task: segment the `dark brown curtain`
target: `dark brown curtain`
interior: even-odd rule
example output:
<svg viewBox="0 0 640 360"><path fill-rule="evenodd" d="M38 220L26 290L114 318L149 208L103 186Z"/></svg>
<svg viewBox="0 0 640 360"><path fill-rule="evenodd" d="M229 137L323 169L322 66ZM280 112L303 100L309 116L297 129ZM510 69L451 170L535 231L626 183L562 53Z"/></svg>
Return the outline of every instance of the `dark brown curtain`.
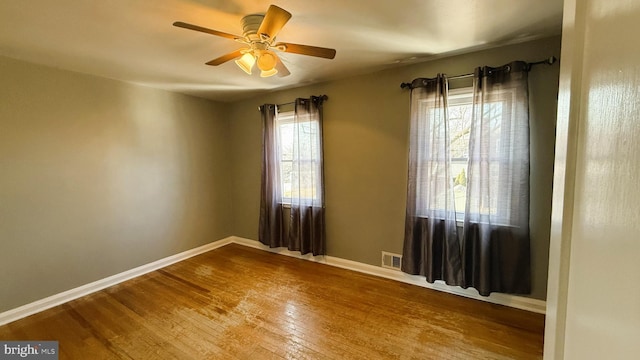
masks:
<svg viewBox="0 0 640 360"><path fill-rule="evenodd" d="M467 184L467 193L463 237L463 257L464 287L474 287L482 295L488 296L492 292L523 294L530 293L529 187L529 145L528 64L524 62L515 62L496 68L487 67L477 68L475 72Z"/></svg>
<svg viewBox="0 0 640 360"><path fill-rule="evenodd" d="M260 226L259 241L271 247L286 247L290 250L317 255L325 255L325 220L322 131L322 112L324 97L312 97L308 99L296 99L293 120L285 123L286 130L279 125L277 107L272 105L262 106L263 132L263 154ZM288 211L289 221L285 223L284 218Z"/></svg>
<svg viewBox="0 0 640 360"><path fill-rule="evenodd" d="M261 182L261 196L259 230L259 241L262 243L271 247L280 247L288 245L285 236L284 211L282 202L280 175L280 148L277 142L276 107L274 104L266 104L260 107L261 112L262 128L262 149Z"/></svg>

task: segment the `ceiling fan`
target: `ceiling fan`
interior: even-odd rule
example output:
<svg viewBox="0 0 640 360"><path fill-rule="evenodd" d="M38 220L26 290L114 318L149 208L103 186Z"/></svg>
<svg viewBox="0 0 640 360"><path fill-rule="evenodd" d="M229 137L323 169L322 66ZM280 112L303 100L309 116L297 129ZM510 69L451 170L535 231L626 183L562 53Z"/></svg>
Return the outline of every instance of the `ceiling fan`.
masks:
<svg viewBox="0 0 640 360"><path fill-rule="evenodd" d="M235 63L249 75L255 63L261 71L261 77L269 77L277 74L282 77L291 74L274 51L284 52L311 56L329 59L333 59L337 53L335 49L281 42L275 42L276 36L291 17L291 13L275 5L270 5L266 14L256 14L248 15L242 18L243 35L239 36L178 21L173 23L174 26L197 31L230 39L242 43L245 47L221 56L206 63L208 65L217 66L231 60L236 59Z"/></svg>

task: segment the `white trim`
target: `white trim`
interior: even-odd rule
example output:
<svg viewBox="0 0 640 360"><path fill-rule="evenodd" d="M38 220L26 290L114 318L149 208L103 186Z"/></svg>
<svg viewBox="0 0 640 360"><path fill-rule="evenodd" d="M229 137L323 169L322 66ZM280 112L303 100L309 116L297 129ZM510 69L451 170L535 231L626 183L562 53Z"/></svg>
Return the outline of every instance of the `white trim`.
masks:
<svg viewBox="0 0 640 360"><path fill-rule="evenodd" d="M588 12L589 4L575 0L565 0L563 8L563 26L560 57L559 82L557 102L556 131L551 220L549 244L547 293L548 309L545 321L544 347L543 354L544 359L556 359L560 360L565 358L565 338L567 334L567 319L570 278L570 270L572 251L575 193L578 160L585 156L586 151L580 148L581 126L588 126L590 122L584 108L590 102L583 97L583 92L591 90L590 83L583 84L584 65L593 59L594 55L586 53L587 46L585 40L588 23L592 21Z"/></svg>
<svg viewBox="0 0 640 360"><path fill-rule="evenodd" d="M293 252L283 248L278 248L272 249L254 240L232 236L232 242L238 244L279 254L298 258L359 272L406 283L422 287L441 291L478 300L511 307L542 314L545 314L546 308L546 302L542 300L499 293L493 293L486 297L482 296L474 289L464 289L460 287L447 285L441 281L437 281L433 284L427 282L424 277L420 276L411 275L398 271L331 256L313 256L309 254L303 256L298 252Z"/></svg>
<svg viewBox="0 0 640 360"><path fill-rule="evenodd" d="M117 284L134 278L159 269L175 263L229 244L233 242L233 237L229 237L192 249L149 263L100 280L95 281L73 289L68 290L22 306L0 313L0 326L48 309Z"/></svg>
<svg viewBox="0 0 640 360"><path fill-rule="evenodd" d="M278 254L315 262L385 278L466 297L534 312L544 314L546 307L545 301L522 297L495 293L487 297L480 296L476 290L449 286L438 280L434 285L426 282L424 277L409 275L402 272L331 256L313 256L309 254L304 255L282 248L271 249L257 241L235 236L231 236L226 238L158 260L94 282L50 296L40 300L0 313L0 326L23 318L106 288L187 259L232 243L267 251Z"/></svg>

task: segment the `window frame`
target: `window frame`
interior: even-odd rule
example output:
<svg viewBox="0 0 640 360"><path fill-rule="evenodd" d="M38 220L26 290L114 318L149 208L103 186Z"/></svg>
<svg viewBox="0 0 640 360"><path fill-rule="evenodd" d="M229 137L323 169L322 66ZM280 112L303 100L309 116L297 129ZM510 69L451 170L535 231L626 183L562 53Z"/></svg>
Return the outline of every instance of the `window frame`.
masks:
<svg viewBox="0 0 640 360"><path fill-rule="evenodd" d="M278 149L278 162L280 173L279 175L280 179L280 203L287 207L291 206L293 197L286 197L284 183L283 168L282 164L285 162L293 165L294 159L288 160L283 160L283 144L281 130L282 130L281 125L294 124L294 130L296 125L295 118L295 111L292 110L282 112L276 111L275 123L276 127L276 145ZM306 200L315 202L321 200L321 179L316 178L314 182L317 188L313 190L313 197L300 197L301 200ZM312 163L315 167L320 160L320 159L300 159L299 162ZM318 177L320 175L314 172L314 176ZM317 146L321 146L320 142Z"/></svg>
<svg viewBox="0 0 640 360"><path fill-rule="evenodd" d="M451 106L468 105L471 111L471 117L473 110L473 104L474 90L473 86L466 86L448 90L447 100L447 113ZM508 111L513 105L516 94L513 89L506 88L491 97L490 103L502 103L502 108L500 118L500 127L502 128L505 118L504 110ZM497 205L495 214L491 214L490 211L478 213L478 218L494 215L498 223L509 222L504 219L510 219L510 214L502 214L500 209ZM461 209L456 208L455 214L455 218L458 225L463 225L465 216L467 199L465 193L465 207ZM450 149L449 157L450 165L455 161L467 161L464 168L467 178L469 175L469 167L470 155L468 151L467 158L453 158ZM420 107L426 111L430 110L426 100L421 102ZM425 162L433 161L432 159L422 158L418 161ZM501 158L491 160L501 164ZM457 173L451 180L453 187ZM444 211L444 209L437 208L432 210ZM417 212L422 212L430 209L422 209ZM469 141L467 141L467 147L471 147ZM505 136L501 133L500 138Z"/></svg>

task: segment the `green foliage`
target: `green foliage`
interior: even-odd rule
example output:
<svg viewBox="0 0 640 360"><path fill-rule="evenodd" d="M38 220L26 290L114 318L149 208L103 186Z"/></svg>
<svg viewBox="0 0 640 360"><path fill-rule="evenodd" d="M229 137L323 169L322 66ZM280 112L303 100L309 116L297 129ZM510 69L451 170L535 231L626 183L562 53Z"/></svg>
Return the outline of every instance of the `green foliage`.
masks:
<svg viewBox="0 0 640 360"><path fill-rule="evenodd" d="M454 185L461 185L465 186L467 185L467 181L466 174L464 169L461 170L461 171L456 177L454 181Z"/></svg>

